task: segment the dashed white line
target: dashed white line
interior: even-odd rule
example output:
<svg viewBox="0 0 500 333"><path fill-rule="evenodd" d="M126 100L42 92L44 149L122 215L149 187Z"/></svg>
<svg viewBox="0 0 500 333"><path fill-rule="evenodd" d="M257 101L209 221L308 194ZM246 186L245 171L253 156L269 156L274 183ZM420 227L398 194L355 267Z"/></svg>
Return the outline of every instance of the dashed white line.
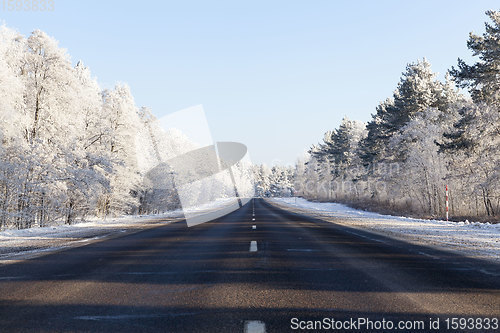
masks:
<svg viewBox="0 0 500 333"><path fill-rule="evenodd" d="M99 321L110 320L122 320L133 319L150 318L171 317L188 316L197 315L197 312L188 312L184 313L179 313L157 314L128 314L106 315L84 316L77 316L72 318L79 320Z"/></svg>
<svg viewBox="0 0 500 333"><path fill-rule="evenodd" d="M250 246L250 247L249 251L252 252L257 252L257 242L255 241L251 241Z"/></svg>
<svg viewBox="0 0 500 333"><path fill-rule="evenodd" d="M17 280L26 278L28 276L8 276L4 277L0 277L0 280Z"/></svg>
<svg viewBox="0 0 500 333"><path fill-rule="evenodd" d="M485 269L479 269L479 273L480 272L484 274L495 276L500 276L500 274L497 274L489 271Z"/></svg>
<svg viewBox="0 0 500 333"><path fill-rule="evenodd" d="M247 321L245 322L244 331L246 333L264 333L266 332L265 327L265 323L261 321Z"/></svg>
<svg viewBox="0 0 500 333"><path fill-rule="evenodd" d="M316 252L319 250L311 249L287 249L288 252Z"/></svg>
<svg viewBox="0 0 500 333"><path fill-rule="evenodd" d="M252 228L253 229L255 230L256 229L256 225L253 225Z"/></svg>

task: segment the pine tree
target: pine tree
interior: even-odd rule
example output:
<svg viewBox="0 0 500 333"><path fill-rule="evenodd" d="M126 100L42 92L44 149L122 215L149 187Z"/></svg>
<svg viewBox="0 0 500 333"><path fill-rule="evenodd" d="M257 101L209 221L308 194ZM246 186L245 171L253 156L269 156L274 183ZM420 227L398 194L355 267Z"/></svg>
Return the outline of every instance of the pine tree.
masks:
<svg viewBox="0 0 500 333"><path fill-rule="evenodd" d="M485 13L491 19L492 24L485 22L485 32L481 37L470 32L467 44L468 48L472 51L473 56L479 56L479 61L473 65L467 65L462 59L458 58L458 68L453 67L450 71L451 75L454 76L459 86L463 88L468 88L474 101L477 103L483 102L490 104L500 105L500 11L494 11L490 10Z"/></svg>
<svg viewBox="0 0 500 333"><path fill-rule="evenodd" d="M367 133L366 137L361 140L359 144L359 154L365 166L366 167L375 163L382 159L382 153L390 136L387 130L388 126L384 125L387 121L388 115L388 109L394 107L394 101L391 99L387 99L376 107L376 113L372 115L372 120L366 124Z"/></svg>
<svg viewBox="0 0 500 333"><path fill-rule="evenodd" d="M500 102L500 11L487 11L486 13L493 22L493 24L485 23L486 31L481 37L470 33L467 45L474 55L479 57L479 61L473 65L468 65L462 60L458 58L458 68L452 67L450 73L455 79L459 87L468 88L474 102L494 106L499 110ZM470 124L474 122L474 114L470 105L466 105L460 109L461 118L455 124L452 130L444 134L444 141L441 145L441 151L456 152L471 149L478 144L477 138L468 134L469 130Z"/></svg>
<svg viewBox="0 0 500 333"><path fill-rule="evenodd" d="M436 80L436 75L431 71L429 62L425 59L407 65L407 66L393 95L393 99L389 99L381 103L377 108L376 114L372 116L372 120L367 124L368 134L366 139L362 140L360 149L363 160L367 165L376 162L383 161L389 157L390 159L405 160L404 152L396 150L391 152L387 151L389 140L394 135L420 112L432 107L439 108L445 107L446 103L442 103L443 84Z"/></svg>

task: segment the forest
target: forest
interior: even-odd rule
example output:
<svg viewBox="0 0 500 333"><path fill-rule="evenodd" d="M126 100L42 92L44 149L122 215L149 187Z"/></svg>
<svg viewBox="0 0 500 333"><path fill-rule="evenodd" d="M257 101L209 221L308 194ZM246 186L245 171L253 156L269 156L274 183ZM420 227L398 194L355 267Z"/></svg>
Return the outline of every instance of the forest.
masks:
<svg viewBox="0 0 500 333"><path fill-rule="evenodd" d="M485 25L485 31L481 36L471 33L467 45L477 62L471 66L459 58L457 65L451 67L443 81L438 80L428 61L424 59L408 64L392 96L380 103L368 124L345 117L339 127L326 133L322 142L311 147L307 158L298 161L294 169L279 167L256 167L255 174L259 192L268 195L298 195L310 200L342 202L360 208L389 213L422 217L445 218L445 189L448 185L450 217L454 219L471 218L476 220L497 221L500 209L500 34L500 11L487 11L489 21Z"/></svg>
<svg viewBox="0 0 500 333"><path fill-rule="evenodd" d="M345 117L339 127L325 133L323 141L312 146L307 157L298 161L295 167L257 165L253 167L256 194L262 196L301 196L310 200L340 202L370 210L423 217L443 218L445 209L445 185L449 190L450 216L455 219L464 218L497 221L500 209L500 94L500 11L487 11L488 20L483 35L470 34L467 45L477 62L471 65L458 58L458 64L451 67L443 81L438 80L426 58L408 64L392 96L379 103L368 124ZM0 26L0 229L45 226L56 222L71 224L88 216L99 217L155 213L179 208L180 203L174 187L158 190L144 178L149 169L171 157L196 148L181 132L164 132L149 108L137 106L127 84L118 84L112 89L102 89L87 67L80 61L73 66L69 55L54 38L37 29L27 37L6 26Z"/></svg>
<svg viewBox="0 0 500 333"><path fill-rule="evenodd" d="M165 179L147 179L148 171L170 158L197 148L182 132L173 130L165 131L147 107L137 107L127 84L118 84L112 89L102 89L87 67L80 61L73 67L67 51L58 46L58 41L37 29L27 38L7 27L1 26L0 33L0 229L41 227L57 223L71 224L89 217L100 217L157 213L180 208L179 198L173 185L169 188L158 188L155 183L172 184L172 176L168 174L161 175ZM204 192L204 198L213 194Z"/></svg>
<svg viewBox="0 0 500 333"><path fill-rule="evenodd" d="M0 26L0 229L41 227L58 223L71 224L89 217L105 217L138 214L155 214L181 208L181 201L174 185L175 175L170 172L153 174L154 168L165 164L170 159L200 147L178 129L165 127L149 108L137 106L127 84L118 84L112 89L102 89L87 67L80 60L73 67L69 54L59 46L57 41L38 29L26 38L7 26ZM185 202L209 202L215 199L234 196L234 185L228 174L221 174L216 177L198 182L182 193ZM240 193L253 193L246 160L233 167Z"/></svg>

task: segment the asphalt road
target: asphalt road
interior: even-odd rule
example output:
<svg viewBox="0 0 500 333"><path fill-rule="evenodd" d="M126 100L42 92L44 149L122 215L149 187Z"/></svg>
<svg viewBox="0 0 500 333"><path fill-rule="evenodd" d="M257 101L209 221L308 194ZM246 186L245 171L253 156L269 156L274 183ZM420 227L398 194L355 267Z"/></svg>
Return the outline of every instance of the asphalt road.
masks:
<svg viewBox="0 0 500 333"><path fill-rule="evenodd" d="M432 332L429 321L439 319L440 331L452 332L461 330L446 330L446 318L500 318L500 269L498 265L430 248L410 244L281 210L270 205L263 200L255 200L255 221L252 221L253 202L220 219L190 228L180 222L78 247L13 264L0 266L0 332L30 331L43 332L66 331L137 332L148 331L171 332L229 332L258 331L265 326L266 332L288 332L298 325L307 325L307 321L329 318L339 321L367 318L375 325L384 322L417 326L421 320L425 326L414 332ZM376 327L362 326L351 331L376 331Z"/></svg>

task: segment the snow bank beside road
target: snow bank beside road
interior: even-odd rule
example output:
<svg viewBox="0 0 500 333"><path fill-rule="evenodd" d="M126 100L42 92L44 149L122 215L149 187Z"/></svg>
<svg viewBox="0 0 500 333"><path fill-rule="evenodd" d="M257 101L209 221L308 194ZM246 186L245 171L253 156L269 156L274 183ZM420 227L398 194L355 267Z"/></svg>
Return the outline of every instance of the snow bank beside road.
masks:
<svg viewBox="0 0 500 333"><path fill-rule="evenodd" d="M336 203L327 203L311 202L301 198L271 198L269 202L280 207L351 227L362 229L419 244L435 246L463 253L469 256L485 259L500 261L500 224L457 222L449 222L438 220L426 220L392 216L358 210Z"/></svg>

